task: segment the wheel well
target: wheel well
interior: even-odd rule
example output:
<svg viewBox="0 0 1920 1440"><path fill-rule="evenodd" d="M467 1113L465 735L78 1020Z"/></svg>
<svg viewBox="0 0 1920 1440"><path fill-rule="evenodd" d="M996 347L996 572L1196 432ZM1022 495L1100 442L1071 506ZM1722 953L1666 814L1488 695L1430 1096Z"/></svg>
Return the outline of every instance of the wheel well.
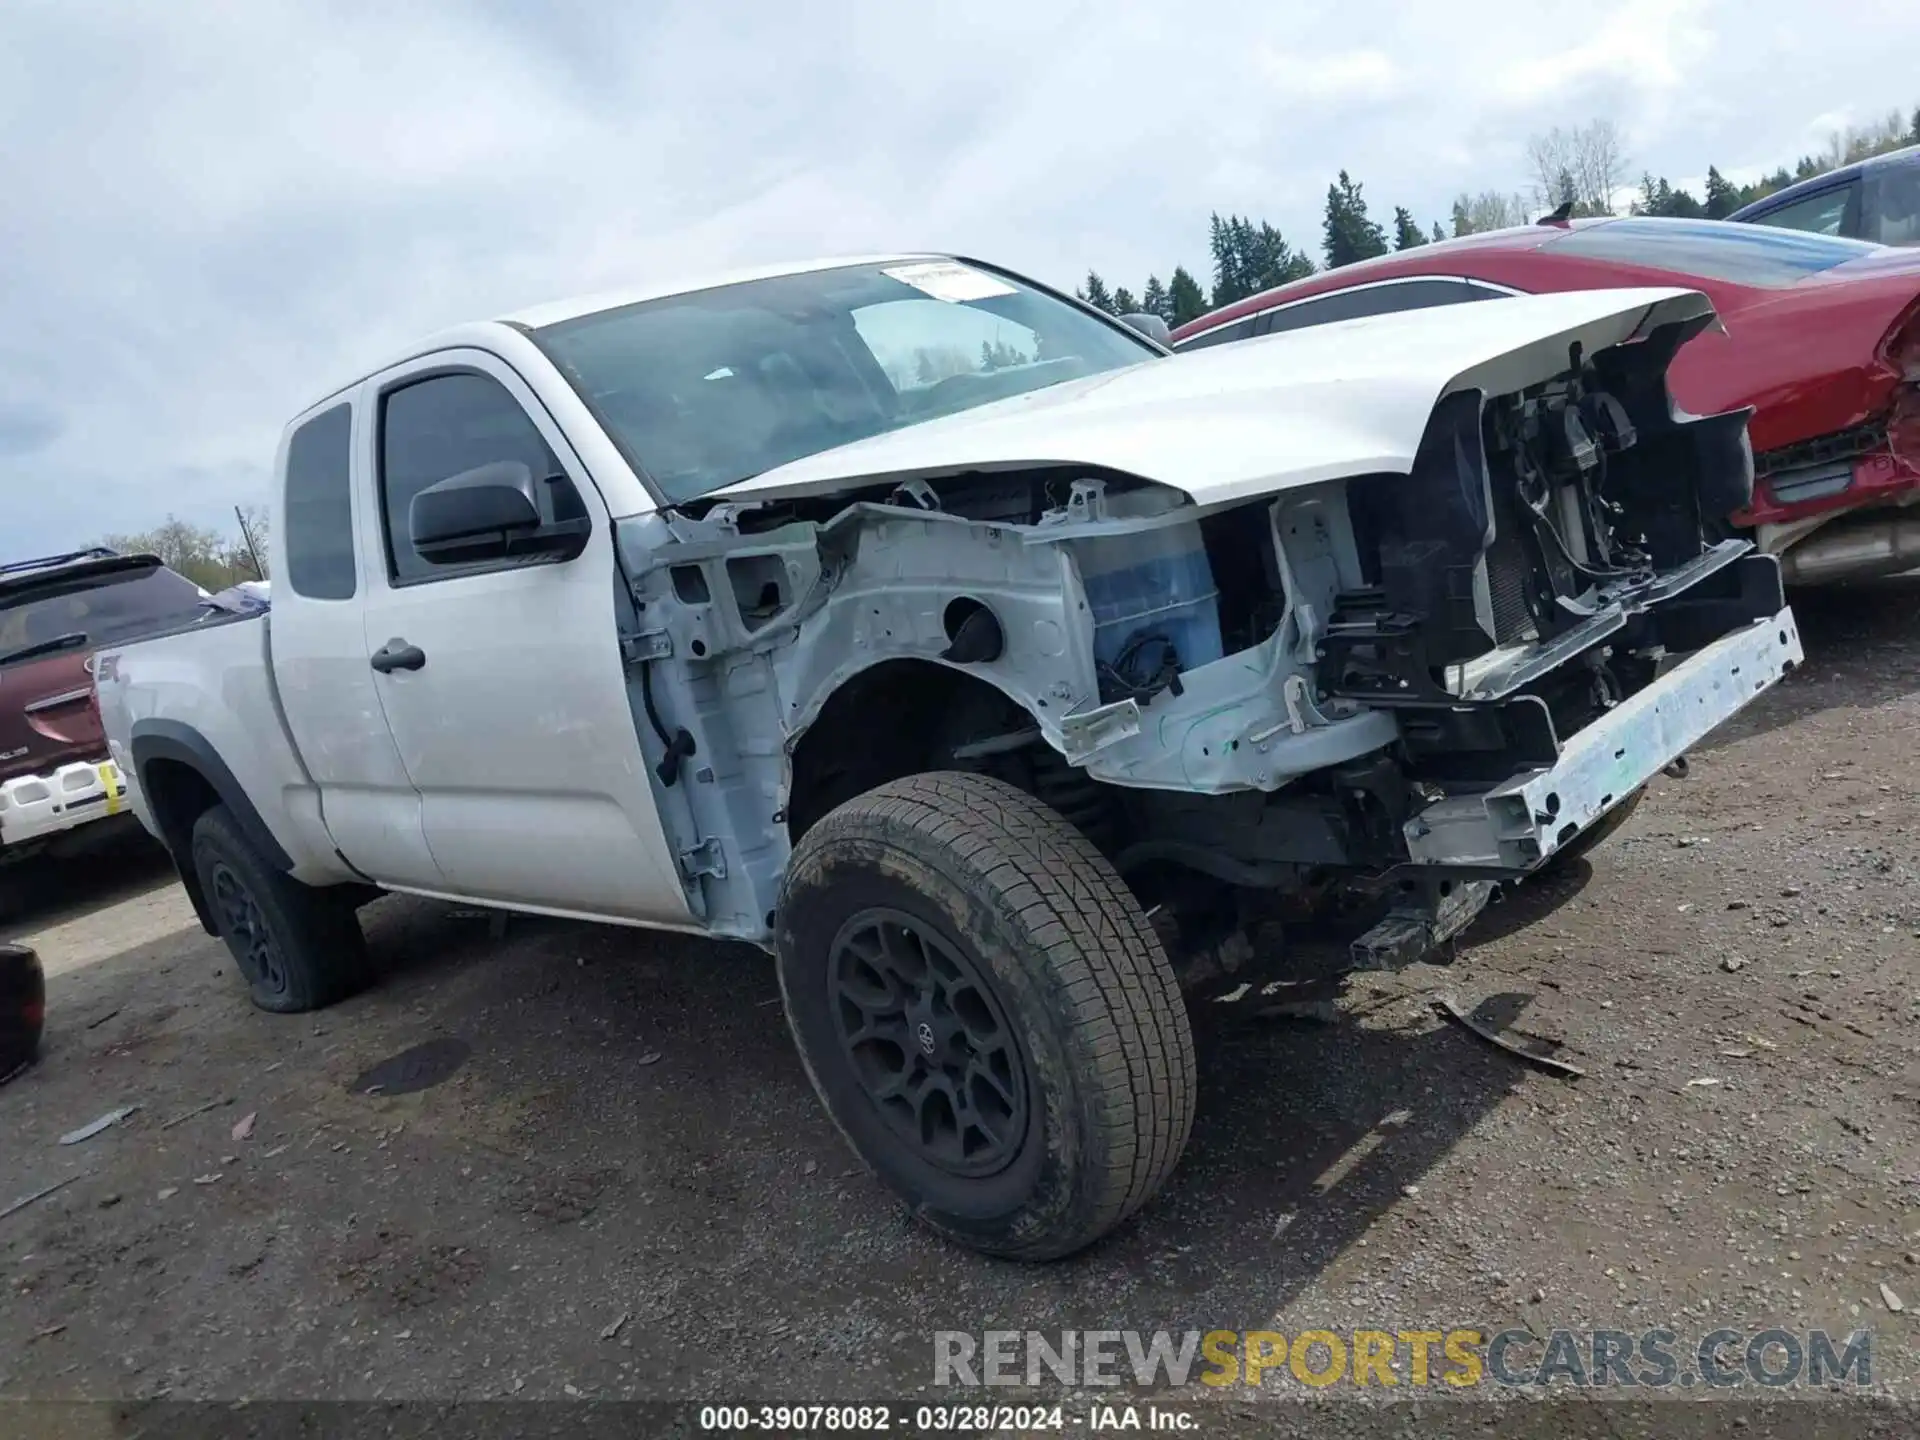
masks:
<svg viewBox="0 0 1920 1440"><path fill-rule="evenodd" d="M1011 728L1026 722L1017 704L989 683L961 671L913 658L884 661L854 676L829 698L794 748L788 811L789 837L796 843L807 829L842 802L892 780L951 765L952 745L983 724L1000 720Z"/></svg>
<svg viewBox="0 0 1920 1440"><path fill-rule="evenodd" d="M192 860L192 832L201 814L221 802L218 793L202 773L184 761L167 758L153 758L140 768L140 784L150 812L174 860L180 878L204 927L212 934L214 929Z"/></svg>

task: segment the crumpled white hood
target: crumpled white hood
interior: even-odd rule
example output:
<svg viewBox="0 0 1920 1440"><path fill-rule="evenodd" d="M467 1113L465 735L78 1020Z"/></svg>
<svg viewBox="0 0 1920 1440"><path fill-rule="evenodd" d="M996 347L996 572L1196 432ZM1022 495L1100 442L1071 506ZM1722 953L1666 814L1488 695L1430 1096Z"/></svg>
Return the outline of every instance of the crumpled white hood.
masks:
<svg viewBox="0 0 1920 1440"><path fill-rule="evenodd" d="M1179 488L1201 505L1233 500L1354 474L1409 471L1432 408L1446 393L1471 386L1502 394L1548 378L1567 367L1569 346L1578 341L1588 354L1645 333L1657 325L1711 313L1710 303L1695 291L1644 288L1586 291L1475 302L1334 323L1202 350L1048 388L812 455L718 492L729 498L774 498L826 494L892 479L1051 464L1082 465L1124 472Z"/></svg>

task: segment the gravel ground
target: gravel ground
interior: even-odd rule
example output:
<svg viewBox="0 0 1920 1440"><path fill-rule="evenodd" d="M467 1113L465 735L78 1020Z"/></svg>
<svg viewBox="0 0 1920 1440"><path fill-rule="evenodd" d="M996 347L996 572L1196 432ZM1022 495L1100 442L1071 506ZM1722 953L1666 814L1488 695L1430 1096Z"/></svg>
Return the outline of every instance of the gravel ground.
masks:
<svg viewBox="0 0 1920 1440"><path fill-rule="evenodd" d="M1809 665L1695 757L1689 781L1662 780L1619 838L1483 916L1455 965L1357 979L1329 1023L1263 1021L1206 1027L1200 1118L1175 1181L1141 1219L1079 1259L1041 1269L996 1264L918 1231L843 1151L786 1041L772 970L756 952L670 937L517 918L500 939L484 917L406 898L379 902L364 918L387 973L374 990L317 1017L270 1017L247 1006L224 951L200 932L163 864L141 852L20 884L0 934L36 943L53 973L44 1061L0 1093L0 1205L59 1179L66 1187L0 1221L0 1398L964 1398L932 1389L934 1330L1186 1329L1672 1328L1685 1344L1714 1328L1872 1330L1874 1395L1914 1393L1913 1314L1920 1309L1920 1029L1919 585L1901 582L1801 600ZM1339 1428L1366 1409L1347 1387L1314 1395L1290 1383L1176 1397L1231 1429L1255 1417ZM1577 1083L1525 1068L1433 1014L1443 990L1586 1069ZM414 1094L356 1094L354 1079L384 1057L429 1039L454 1040L450 1078ZM1511 1404L1470 1408L1498 1433L1571 1434L1565 1415ZM1810 1398L1739 1433L1808 1434L1842 1412ZM89 1141L61 1148L61 1134L125 1105L136 1111Z"/></svg>

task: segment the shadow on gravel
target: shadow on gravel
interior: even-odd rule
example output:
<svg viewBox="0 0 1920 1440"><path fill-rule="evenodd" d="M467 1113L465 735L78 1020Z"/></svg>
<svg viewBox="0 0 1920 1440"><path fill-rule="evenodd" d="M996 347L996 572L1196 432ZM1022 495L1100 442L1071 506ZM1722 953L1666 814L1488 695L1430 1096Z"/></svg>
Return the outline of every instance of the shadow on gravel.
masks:
<svg viewBox="0 0 1920 1440"><path fill-rule="evenodd" d="M1423 1015L1409 1029L1380 1029L1343 1019L1331 1025L1278 1024L1217 1034L1202 1052L1202 1105L1184 1161L1162 1198L1138 1223L1069 1265L1088 1304L1080 1323L1160 1326L1257 1328L1311 1285L1325 1286L1328 1312L1350 1314L1354 1325L1378 1323L1422 1300L1415 1293L1348 1295L1336 1274L1341 1255L1364 1242L1390 1258L1397 1226L1430 1224L1416 1193L1422 1178L1524 1078L1519 1065ZM1363 977L1356 987L1357 1009L1367 1008L1368 988ZM1518 1009L1509 1003L1491 1020L1500 1024Z"/></svg>
<svg viewBox="0 0 1920 1440"><path fill-rule="evenodd" d="M1414 1193L1426 1174L1528 1076L1518 1065L1406 1000L1409 976L1361 977L1332 1023L1254 1021L1202 1032L1199 1115L1182 1165L1156 1203L1090 1252L1051 1267L998 1263L948 1245L917 1226L852 1157L820 1108L789 1042L771 965L755 951L682 937L516 916L497 937L487 914L396 896L362 912L381 980L323 1015L269 1016L249 1007L218 944L203 936L133 949L56 982L61 1029L26 1091L0 1097L22 1122L0 1128L0 1172L46 1168L46 1137L101 1112L110 1096L144 1109L89 1155L97 1173L15 1222L9 1240L41 1268L90 1265L86 1287L44 1288L41 1309L0 1320L0 1348L59 1322L98 1347L192 1375L200 1393L245 1393L266 1372L288 1393L345 1394L374 1372L403 1392L494 1394L500 1377L471 1367L459 1345L419 1356L297 1354L277 1340L276 1318L306 1312L334 1325L383 1324L397 1312L446 1336L484 1335L493 1363L538 1376L552 1366L625 1394L675 1394L731 1380L734 1348L712 1338L792 1326L795 1362L813 1381L857 1363L876 1385L909 1391L928 1380L930 1332L1013 1323L1094 1328L1264 1328L1276 1309L1317 1284L1329 1310L1361 1326L1417 1311L1428 1295L1378 1262L1422 1229L1456 1224ZM354 1094L366 1067L443 1037L464 1043L457 1074L417 1095ZM226 1166L226 1179L174 1196L196 1222L157 1224L146 1203L99 1209L104 1194L148 1195ZM193 1311L219 1344L178 1348L171 1316ZM1356 1296L1342 1278L1341 1257L1365 1242L1370 1289ZM646 1344L628 1350L592 1337L627 1313ZM228 1136L240 1113L258 1109L260 1130L250 1146ZM267 1259L236 1280L231 1253L257 1244ZM231 1106L163 1133L158 1127L224 1098ZM50 1358L20 1372L26 1385L54 1386ZM149 1246L159 1289L122 1252ZM1519 1000L1493 996L1494 1020L1509 1019Z"/></svg>
<svg viewBox="0 0 1920 1440"><path fill-rule="evenodd" d="M1716 732L1696 749L1709 751L1790 725L1804 716L1839 707L1867 709L1920 692L1920 575L1791 592L1789 598L1798 621L1806 663L1759 703Z"/></svg>
<svg viewBox="0 0 1920 1440"><path fill-rule="evenodd" d="M176 882L177 878L167 853L135 826L78 853L62 857L41 857L0 868L0 940L63 922Z"/></svg>
<svg viewBox="0 0 1920 1440"><path fill-rule="evenodd" d="M1545 872L1497 892L1499 898L1479 915L1460 937L1463 945L1487 944L1539 923L1579 896L1595 876L1592 865L1584 856L1557 862Z"/></svg>
<svg viewBox="0 0 1920 1440"><path fill-rule="evenodd" d="M841 1303L894 1312L884 1323L922 1337L931 1325L976 1329L988 1321L1057 1303L1063 1325L1258 1325L1370 1232L1391 1206L1409 1211L1407 1191L1524 1079L1520 1066L1423 1014L1399 1030L1355 1018L1406 993L1357 976L1351 1005L1329 1024L1257 1019L1199 1025L1200 1111L1181 1166L1160 1198L1135 1221L1083 1255L1051 1266L1018 1266L971 1255L920 1231L846 1150L819 1107L787 1037L771 964L748 948L516 916L496 942L483 915L389 901L367 912L369 939L390 966L379 988L355 1004L402 1012L466 989L464 1035L476 1043L470 1067L490 1091L532 1097L523 1158L533 1176L620 1175L602 1203L636 1208L646 1250L683 1266L676 1235L699 1243L702 1268L725 1273L762 1250L781 1256L770 1310L816 1316ZM1509 1024L1523 998L1499 997L1492 1024Z"/></svg>

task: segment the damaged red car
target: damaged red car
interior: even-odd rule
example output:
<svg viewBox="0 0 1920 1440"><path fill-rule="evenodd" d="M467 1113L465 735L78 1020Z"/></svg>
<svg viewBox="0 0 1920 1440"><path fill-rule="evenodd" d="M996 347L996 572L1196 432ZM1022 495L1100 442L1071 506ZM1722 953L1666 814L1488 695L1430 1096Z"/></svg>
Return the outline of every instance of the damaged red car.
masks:
<svg viewBox="0 0 1920 1440"><path fill-rule="evenodd" d="M1723 323L1720 332L1701 335L1676 356L1668 376L1677 402L1698 415L1751 406L1756 478L1751 504L1726 519L1780 561L1789 583L1809 584L1897 573L1920 565L1920 432L1920 253L1829 236L1724 222L1633 217L1545 222L1411 248L1254 295L1192 321L1173 332L1174 347L1182 351L1394 311L1544 292L1669 284L1706 293Z"/></svg>

